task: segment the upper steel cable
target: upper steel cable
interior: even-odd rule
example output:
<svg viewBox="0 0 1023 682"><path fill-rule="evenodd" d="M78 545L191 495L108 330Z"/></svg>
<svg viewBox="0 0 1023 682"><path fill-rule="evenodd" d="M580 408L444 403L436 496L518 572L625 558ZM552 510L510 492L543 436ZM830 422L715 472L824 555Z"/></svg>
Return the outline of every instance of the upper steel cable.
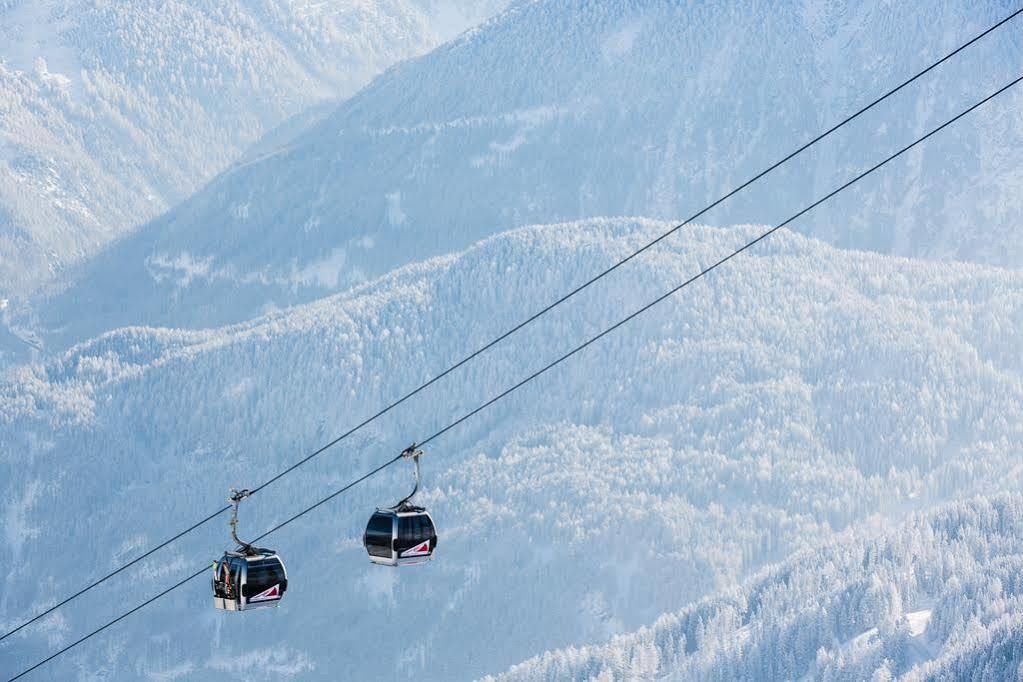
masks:
<svg viewBox="0 0 1023 682"><path fill-rule="evenodd" d="M771 228L675 287L574 348L553 361L436 432L417 445L422 446L439 437L574 355L660 303L730 260L764 240L779 230L920 144L989 101L1023 81L1022 75L1009 83L853 178L796 213L781 223ZM13 677L7 682L13 682L85 641L202 574L209 568L205 567L117 617ZM305 515L402 459L403 452L272 528L256 538L257 542Z"/></svg>

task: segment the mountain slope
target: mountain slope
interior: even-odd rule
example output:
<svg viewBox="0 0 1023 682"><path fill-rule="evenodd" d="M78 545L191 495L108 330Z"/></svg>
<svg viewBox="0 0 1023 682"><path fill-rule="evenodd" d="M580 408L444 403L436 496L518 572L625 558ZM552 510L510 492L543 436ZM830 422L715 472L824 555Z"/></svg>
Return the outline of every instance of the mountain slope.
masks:
<svg viewBox="0 0 1023 682"><path fill-rule="evenodd" d="M915 515L895 528L862 527L821 548L799 552L745 584L666 616L635 634L619 637L604 645L546 653L489 680L603 680L624 679L723 680L812 679L826 681L884 680L1017 679L1023 670L1023 602L1019 577L1023 561L1023 497L1016 494L956 503L931 515Z"/></svg>
<svg viewBox="0 0 1023 682"><path fill-rule="evenodd" d="M399 499L412 484L409 469L395 466L266 540L285 554L292 584L285 605L276 613L237 618L214 612L201 579L50 668L60 678L83 678L101 669L116 677L241 679L258 671L299 679L462 678L498 672L537 653L626 632L738 582L760 568L876 514L895 516L951 498L1016 488L1021 484L1023 281L1019 273L963 264L942 264L847 252L785 232L429 445L423 496L441 530L437 558L431 565L399 573L368 565L359 540L372 507ZM221 503L229 485L253 486L317 447L668 226L643 220L600 220L512 231L460 253L405 268L348 293L230 327L205 331L129 328L103 335L44 364L10 369L0 387L0 482L5 539L0 545L0 624L6 628ZM691 228L245 504L240 533L252 537L436 430L749 238L755 228ZM228 537L220 519L0 647L0 669L16 670L213 558ZM58 571L52 557L71 553L74 561Z"/></svg>
<svg viewBox="0 0 1023 682"><path fill-rule="evenodd" d="M927 7L862 0L744 7L652 0L615 3L539 0L522 4L432 53L387 72L289 145L221 175L202 191L92 262L77 285L47 307L46 323L57 345L123 325L215 326L344 288L408 262L466 247L480 238L518 225L604 215L647 215L669 220L689 215L1014 9L1009 3L948 0ZM1019 93L1010 93L933 140L895 167L825 207L817 236L838 245L904 255L967 259L1016 267L1021 264L1019 168L1023 166ZM706 218L717 223L776 222L1016 76L1023 61L1023 37L1013 22Z"/></svg>
<svg viewBox="0 0 1023 682"><path fill-rule="evenodd" d="M86 0L3 0L0 4L0 295L23 295L184 198L243 153L258 137L299 112L348 96L393 62L420 54L499 8L503 3L493 0L453 3L442 0L367 0L358 2L261 0L254 2L191 0L97 3Z"/></svg>

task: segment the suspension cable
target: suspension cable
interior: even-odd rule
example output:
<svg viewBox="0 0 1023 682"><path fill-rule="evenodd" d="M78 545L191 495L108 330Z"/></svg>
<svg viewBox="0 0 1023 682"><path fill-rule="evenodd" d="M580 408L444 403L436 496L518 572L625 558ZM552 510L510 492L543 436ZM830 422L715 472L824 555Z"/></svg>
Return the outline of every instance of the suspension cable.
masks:
<svg viewBox="0 0 1023 682"><path fill-rule="evenodd" d="M986 97L853 178L796 213L781 223L771 228L662 295L623 318L617 322L462 416L420 442L419 446L429 443L553 368L724 264L772 235L776 232L925 141L999 95L1023 81L1022 75ZM7 682L13 682L85 641L202 574L209 567L205 567L196 572L70 644L11 678ZM275 526L255 539L255 543L281 529L404 458L403 452Z"/></svg>
<svg viewBox="0 0 1023 682"><path fill-rule="evenodd" d="M683 228L843 127L1018 16L1023 12L1021 7L891 89L738 186L667 231L501 334L449 367L302 459L297 461L253 489L250 493L255 494L297 469L410 399L560 305ZM55 604L43 610L0 636L1 641L51 613L221 515L230 510L232 506L226 505L216 510L197 522L140 554Z"/></svg>

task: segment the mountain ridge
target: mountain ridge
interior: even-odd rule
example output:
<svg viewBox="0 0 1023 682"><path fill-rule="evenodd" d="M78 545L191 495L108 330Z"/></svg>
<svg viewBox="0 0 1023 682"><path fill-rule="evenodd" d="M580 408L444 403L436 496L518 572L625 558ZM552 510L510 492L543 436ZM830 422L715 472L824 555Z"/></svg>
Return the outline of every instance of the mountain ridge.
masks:
<svg viewBox="0 0 1023 682"><path fill-rule="evenodd" d="M868 1L751 12L650 0L599 7L579 2L525 2L451 43L389 70L274 156L225 174L184 203L93 261L73 288L43 306L43 323L57 347L122 324L215 327L347 288L406 263L464 248L482 237L524 224L630 214L669 220L694 212L912 73L1010 12L1007 4L945 2L926 18L910 5L887 9ZM1013 267L1019 266L1015 180L1016 92L990 106L914 151L890 171L820 209L824 231L813 235L840 246L917 257L964 259ZM704 218L719 224L766 223L781 219L1011 78L1023 55L1019 33L1007 29L986 39Z"/></svg>

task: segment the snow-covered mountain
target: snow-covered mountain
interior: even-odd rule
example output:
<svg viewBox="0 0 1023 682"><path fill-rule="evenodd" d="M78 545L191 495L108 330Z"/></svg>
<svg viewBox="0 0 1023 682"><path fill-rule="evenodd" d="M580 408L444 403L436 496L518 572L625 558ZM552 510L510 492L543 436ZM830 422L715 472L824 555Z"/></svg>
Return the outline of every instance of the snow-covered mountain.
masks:
<svg viewBox="0 0 1023 682"><path fill-rule="evenodd" d="M287 559L291 584L284 606L274 613L226 614L213 611L205 581L198 580L57 661L45 672L63 680L103 675L135 679L242 679L253 673L299 679L461 679L500 671L547 650L605 641L731 586L799 549L830 541L842 529L971 495L1020 489L1023 440L1023 273L962 263L945 264L840 250L785 231L428 446L423 497L441 530L434 563L398 572L369 565L359 541L372 507L397 500L411 485L411 472L397 465L268 539ZM462 253L412 265L344 294L237 325L204 331L128 328L105 334L42 364L8 369L0 386L0 490L4 540L0 545L0 627L6 628L222 504L228 486L259 483L666 228L664 223L622 218L522 229L492 238ZM426 436L748 239L758 228L693 228L630 265L242 506L242 536L257 534ZM223 518L0 645L0 669L14 672L208 562L224 547L228 529ZM862 617L860 633L885 622ZM930 608L906 602L904 612Z"/></svg>
<svg viewBox="0 0 1023 682"><path fill-rule="evenodd" d="M422 53L504 6L503 0L254 0L137 0L110 2L87 0L0 0L0 297L24 294L186 197L237 158L263 134L312 107L313 113L351 93L394 62Z"/></svg>
<svg viewBox="0 0 1023 682"><path fill-rule="evenodd" d="M650 679L693 680L811 679L824 681L899 680L1009 680L1023 677L1023 496L1015 494L957 502L934 514L914 516L897 528L881 531L866 524L819 549L803 551L745 584L703 600L630 635L619 637L604 645L546 653L489 680L545 681Z"/></svg>
<svg viewBox="0 0 1023 682"><path fill-rule="evenodd" d="M292 142L224 173L196 195L93 261L76 286L48 306L45 322L55 345L130 323L201 327L240 321L265 310L320 297L415 260L460 249L487 235L527 223L629 213L675 220L690 214L1015 9L1007 0L918 3L869 0L743 5L647 0L607 3L584 0L537 0L521 4L427 55L388 71ZM818 236L837 245L903 255L966 259L1015 267L1023 263L1023 192L1019 192L1023 162L1023 95L1013 91L931 141L882 179L864 184L828 206ZM1023 61L1023 36L1017 19L706 218L718 224L777 221L1018 75Z"/></svg>

